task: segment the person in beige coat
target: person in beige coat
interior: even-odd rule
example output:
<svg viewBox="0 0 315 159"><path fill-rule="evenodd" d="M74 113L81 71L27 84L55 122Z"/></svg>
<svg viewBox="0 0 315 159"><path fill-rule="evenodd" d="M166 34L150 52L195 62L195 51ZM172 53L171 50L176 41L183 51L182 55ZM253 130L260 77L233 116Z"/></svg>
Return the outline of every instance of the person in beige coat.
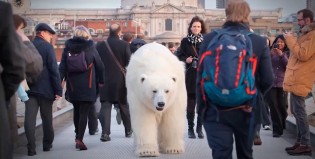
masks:
<svg viewBox="0 0 315 159"><path fill-rule="evenodd" d="M284 91L290 92L290 97L291 111L296 119L297 131L297 136L296 143L292 147L288 147L285 149L289 155L311 155L312 152L310 144L310 134L306 111L305 110L305 98L311 90L314 83L315 77L315 24L313 21L313 12L307 9L303 9L298 12L297 20L301 30L300 29L301 36L296 39L291 32L286 33L284 34L288 48L289 48L291 53L287 66L284 79Z"/></svg>

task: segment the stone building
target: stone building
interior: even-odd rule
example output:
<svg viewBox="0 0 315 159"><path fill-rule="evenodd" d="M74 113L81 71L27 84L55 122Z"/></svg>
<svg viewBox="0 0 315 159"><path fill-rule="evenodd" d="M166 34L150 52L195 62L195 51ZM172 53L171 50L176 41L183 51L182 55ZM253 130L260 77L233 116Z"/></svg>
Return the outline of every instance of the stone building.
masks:
<svg viewBox="0 0 315 159"><path fill-rule="evenodd" d="M14 12L22 15L26 17L30 27L26 28L26 33L33 34L33 30L35 25L40 22L45 22L55 26L58 32L59 36L63 37L71 36L71 31L73 27L79 24L82 24L89 28L95 36L101 38L107 35L108 29L107 29L113 22L121 24L124 28L123 31L127 31L136 34L142 33L146 36L147 41L170 42L179 43L182 38L186 36L188 25L192 17L197 16L201 17L206 23L208 31L219 28L225 22L225 14L224 9L205 9L205 0L121 0L121 7L114 9L103 9L35 9L31 8L31 0L7 0L13 4ZM253 10L251 14L251 19L250 24L252 29L259 34L274 35L283 29L292 29L292 23L278 23L278 19L282 17L282 9L278 9L268 10Z"/></svg>

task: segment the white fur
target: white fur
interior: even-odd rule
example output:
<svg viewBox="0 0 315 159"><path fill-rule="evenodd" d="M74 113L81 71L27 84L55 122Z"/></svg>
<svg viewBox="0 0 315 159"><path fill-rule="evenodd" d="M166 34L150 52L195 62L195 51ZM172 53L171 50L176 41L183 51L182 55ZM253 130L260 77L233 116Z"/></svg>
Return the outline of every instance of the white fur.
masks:
<svg viewBox="0 0 315 159"><path fill-rule="evenodd" d="M187 96L185 84L185 73L184 64L177 59L165 46L157 43L149 43L138 49L131 57L127 70L126 77L127 97L130 108L131 122L134 133L134 143L136 147L135 153L139 156L158 156L160 152L163 153L171 153L176 154L185 152L184 151L185 111L187 102ZM159 104L164 103L163 110L158 110Z"/></svg>

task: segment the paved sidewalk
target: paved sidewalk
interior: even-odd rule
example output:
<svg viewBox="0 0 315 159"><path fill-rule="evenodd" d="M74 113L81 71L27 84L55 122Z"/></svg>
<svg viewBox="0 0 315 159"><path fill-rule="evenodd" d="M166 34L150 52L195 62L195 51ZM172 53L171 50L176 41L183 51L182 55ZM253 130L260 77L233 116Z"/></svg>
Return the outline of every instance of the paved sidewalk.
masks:
<svg viewBox="0 0 315 159"><path fill-rule="evenodd" d="M87 129L84 140L88 148L88 151L77 151L75 148L73 126L71 117L66 119L63 123L55 127L55 139L51 151L47 152L43 152L42 149L41 140L39 139L37 143L37 155L31 157L27 156L27 151L26 147L20 147L15 150L14 159L102 159L100 158L109 159L128 159L137 158L134 154L133 142L133 138L125 138L123 125L118 125L115 119L115 111L112 112L112 133L111 135L112 141L108 142L102 142L99 140L100 136L100 131L97 135L90 136ZM262 130L261 134L263 142L263 146L254 146L254 159L311 159L312 157L308 156L304 156L296 157L287 155L284 148L293 144L294 142L294 135L286 131L282 138L273 138L271 131ZM175 158L182 159L211 159L211 151L207 144L206 139L189 139L185 135L186 147L186 151L184 154L176 155L161 154L158 158L167 159L171 159ZM313 158L315 158L315 151L313 153ZM235 151L234 152L234 158L236 158ZM99 129L101 128L99 124Z"/></svg>

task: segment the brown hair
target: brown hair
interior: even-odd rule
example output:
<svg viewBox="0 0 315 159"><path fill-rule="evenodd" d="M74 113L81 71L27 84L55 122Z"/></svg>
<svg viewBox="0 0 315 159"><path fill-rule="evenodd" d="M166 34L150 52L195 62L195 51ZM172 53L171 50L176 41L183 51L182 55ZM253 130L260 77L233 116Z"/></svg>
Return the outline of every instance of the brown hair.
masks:
<svg viewBox="0 0 315 159"><path fill-rule="evenodd" d="M196 16L194 17L193 17L189 25L188 29L188 33L191 34L192 32L191 33L191 28L194 22L200 22L201 24L201 32L199 33L204 34L206 33L206 30L205 25L203 20L197 16Z"/></svg>
<svg viewBox="0 0 315 159"><path fill-rule="evenodd" d="M248 22L248 18L250 14L251 11L249 6L247 2L243 0L229 0L225 10L226 16L226 21L239 22Z"/></svg>
<svg viewBox="0 0 315 159"><path fill-rule="evenodd" d="M13 15L13 19L16 30L22 23L23 25L22 29L26 27L27 25L27 24L24 18L23 19L20 15L14 14Z"/></svg>
<svg viewBox="0 0 315 159"><path fill-rule="evenodd" d="M312 11L308 9L303 9L297 12L297 14L298 14L302 13L303 15L303 19L308 18L310 18L310 21L313 22L313 19L314 15Z"/></svg>
<svg viewBox="0 0 315 159"><path fill-rule="evenodd" d="M133 35L132 34L128 32L129 33L124 33L123 38L123 40L129 43L132 41L133 37Z"/></svg>

